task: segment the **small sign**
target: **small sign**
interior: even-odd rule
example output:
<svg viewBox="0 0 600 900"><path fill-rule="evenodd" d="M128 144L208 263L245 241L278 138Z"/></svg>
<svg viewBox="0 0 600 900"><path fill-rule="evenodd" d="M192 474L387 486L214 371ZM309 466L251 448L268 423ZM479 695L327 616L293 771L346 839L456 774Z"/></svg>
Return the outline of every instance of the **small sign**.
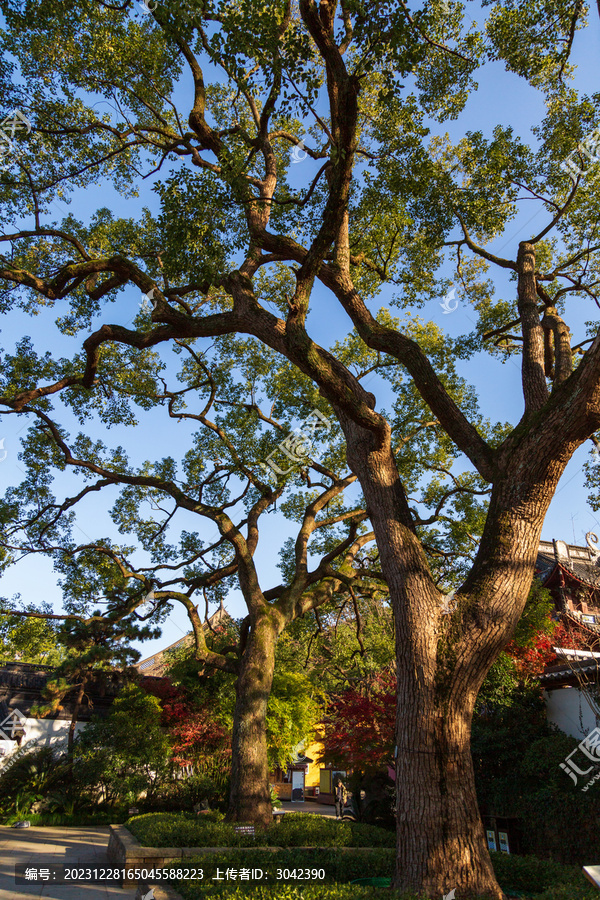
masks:
<svg viewBox="0 0 600 900"><path fill-rule="evenodd" d="M234 826L234 831L239 834L250 835L254 836L255 832L255 825L240 825L238 826Z"/></svg>
<svg viewBox="0 0 600 900"><path fill-rule="evenodd" d="M596 624L596 616L592 615L584 614L582 614L581 618L582 622L583 622L587 624Z"/></svg>
<svg viewBox="0 0 600 900"><path fill-rule="evenodd" d="M508 839L508 834L505 832L499 831L498 834L500 851L510 854Z"/></svg>
<svg viewBox="0 0 600 900"><path fill-rule="evenodd" d="M139 814L139 809L134 807L130 808L129 807L128 813L130 816Z"/></svg>
<svg viewBox="0 0 600 900"><path fill-rule="evenodd" d="M488 849L495 851L497 850L496 842L495 831L489 828L486 832Z"/></svg>
<svg viewBox="0 0 600 900"><path fill-rule="evenodd" d="M595 887L600 888L600 866L583 866L583 872L585 876Z"/></svg>

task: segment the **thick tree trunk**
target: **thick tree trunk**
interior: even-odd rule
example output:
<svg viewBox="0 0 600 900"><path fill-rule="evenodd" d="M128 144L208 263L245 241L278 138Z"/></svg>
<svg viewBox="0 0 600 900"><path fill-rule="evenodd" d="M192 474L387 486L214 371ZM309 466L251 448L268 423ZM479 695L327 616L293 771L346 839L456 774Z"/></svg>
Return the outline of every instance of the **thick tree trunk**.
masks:
<svg viewBox="0 0 600 900"><path fill-rule="evenodd" d="M510 477L493 489L486 525L475 564L450 608L433 582L425 554L416 535L410 511L389 443L379 441L340 415L348 445L348 461L361 482L373 526L395 617L398 696L396 728L397 760L397 858L395 887L439 898L455 888L459 897L504 898L494 874L478 809L470 751L471 720L477 694L492 663L511 636L521 614L531 584L537 548L545 513L564 465L563 460L537 473L538 460L526 446L510 461Z"/></svg>
<svg viewBox="0 0 600 900"><path fill-rule="evenodd" d="M441 897L455 888L459 897L478 896L502 898L485 844L484 833L477 802L470 750L470 733L472 696L445 715L431 702L431 713L424 722L421 717L409 716L416 706L407 696L398 696L397 739L402 741L397 752L398 817L397 828L397 854L395 884L402 889L425 890L430 897Z"/></svg>
<svg viewBox="0 0 600 900"><path fill-rule="evenodd" d="M233 724L231 780L228 820L255 824L260 827L266 827L272 823L272 809L268 779L266 716L268 702L273 680L275 649L278 631L269 612L265 611L250 630L240 663L240 669L236 687L236 701Z"/></svg>

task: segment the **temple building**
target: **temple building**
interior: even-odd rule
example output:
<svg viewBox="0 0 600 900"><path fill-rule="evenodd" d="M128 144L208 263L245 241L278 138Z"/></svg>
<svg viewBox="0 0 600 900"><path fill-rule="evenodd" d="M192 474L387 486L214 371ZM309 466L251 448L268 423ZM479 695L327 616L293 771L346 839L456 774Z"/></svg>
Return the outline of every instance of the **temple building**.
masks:
<svg viewBox="0 0 600 900"><path fill-rule="evenodd" d="M597 536L591 532L586 535L586 547L568 544L561 540L541 541L536 566L536 573L543 586L549 590L555 605L554 615L574 637L569 646L554 647L561 663L547 667L540 679L545 691L548 720L573 737L583 738L600 724L600 695L598 688L600 681L600 550Z"/></svg>
<svg viewBox="0 0 600 900"><path fill-rule="evenodd" d="M600 550L597 536L591 532L586 535L587 547L571 545L559 540L540 542L536 566L536 573L544 587L549 590L555 602L556 614L562 618L564 623L579 627L588 632L590 643L597 643L600 649Z"/></svg>

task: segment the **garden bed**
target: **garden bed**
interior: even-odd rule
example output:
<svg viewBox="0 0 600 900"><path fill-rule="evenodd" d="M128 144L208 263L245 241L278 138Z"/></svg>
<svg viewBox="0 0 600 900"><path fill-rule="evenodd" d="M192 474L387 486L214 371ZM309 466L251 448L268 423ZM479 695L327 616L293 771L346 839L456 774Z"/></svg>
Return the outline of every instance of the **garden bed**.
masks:
<svg viewBox="0 0 600 900"><path fill-rule="evenodd" d="M281 847L317 846L322 847L351 847L358 848L395 847L395 834L382 828L353 822L340 822L330 818L304 813L286 813L285 818L254 835L243 834L235 831L235 826L220 820L201 818L183 813L156 813L132 817L126 826L142 845L149 847L254 847L262 846Z"/></svg>
<svg viewBox="0 0 600 900"><path fill-rule="evenodd" d="M159 887L165 891L164 900L208 900L213 897L228 898L246 897L257 900L382 900L392 896L389 888L364 886L349 883L368 874L372 877L390 877L395 869L395 847L382 845L395 836L381 829L354 823L342 823L306 814L290 814L285 820L254 836L236 833L233 826L221 821L199 821L186 814L158 814L134 817L128 824L132 832L123 826L111 826L110 860L119 865L136 868L166 867L175 869L202 871L202 877L172 878L169 883L153 884L157 899ZM492 861L499 881L508 896L525 900L597 900L598 892L585 879L579 868L536 858L492 853ZM278 870L283 872L323 870L323 877L307 880L290 877L277 879ZM240 870L263 872L263 884L246 875L246 881L240 878ZM155 846L143 846L131 832L153 842ZM155 842L170 837L172 846L159 845ZM368 837L381 845L368 847L365 843ZM191 837L198 841L195 846L183 845ZM225 878L227 870L237 873L235 878ZM417 900L411 894L405 894L402 900ZM200 838L209 838L213 845L208 846ZM317 840L318 846L305 846ZM268 842L279 841L278 847Z"/></svg>

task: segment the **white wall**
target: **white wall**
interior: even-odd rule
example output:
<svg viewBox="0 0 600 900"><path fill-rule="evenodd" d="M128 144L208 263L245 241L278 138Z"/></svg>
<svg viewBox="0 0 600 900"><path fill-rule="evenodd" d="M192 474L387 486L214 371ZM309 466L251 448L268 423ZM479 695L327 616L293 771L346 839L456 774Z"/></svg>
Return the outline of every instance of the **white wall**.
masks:
<svg viewBox="0 0 600 900"><path fill-rule="evenodd" d="M578 687L566 687L543 692L546 700L548 721L554 724L562 731L580 740L600 724L596 719L596 715L583 694Z"/></svg>
<svg viewBox="0 0 600 900"><path fill-rule="evenodd" d="M60 719L49 719L25 718L24 727L25 734L22 740L22 745L31 740L39 740L38 746L49 746L61 741L67 742L70 720ZM0 748L5 750L5 757L18 747L16 741L0 739ZM85 727L86 723L76 723L75 730L78 735Z"/></svg>

